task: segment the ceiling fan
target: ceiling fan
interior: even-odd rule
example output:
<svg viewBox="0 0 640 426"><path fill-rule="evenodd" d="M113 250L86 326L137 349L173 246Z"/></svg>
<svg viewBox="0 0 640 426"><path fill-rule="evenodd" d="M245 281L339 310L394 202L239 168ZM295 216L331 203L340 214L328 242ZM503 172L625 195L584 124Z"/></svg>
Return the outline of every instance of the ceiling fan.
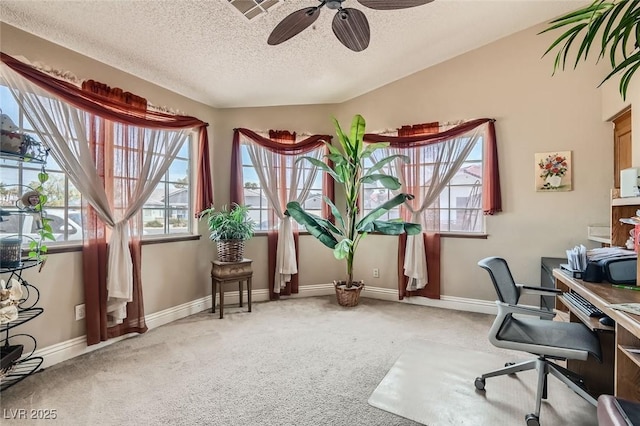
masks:
<svg viewBox="0 0 640 426"><path fill-rule="evenodd" d="M346 0L320 0L320 5L313 7L308 7L295 11L283 19L273 30L268 39L268 45L276 45L288 40L313 24L320 15L320 9L324 6L337 11L333 19L332 28L335 35L343 45L356 52L362 51L368 47L370 39L370 31L368 21L364 13L356 8L343 8L342 3ZM424 5L434 0L356 0L362 5L369 8L379 10L391 10L409 8Z"/></svg>

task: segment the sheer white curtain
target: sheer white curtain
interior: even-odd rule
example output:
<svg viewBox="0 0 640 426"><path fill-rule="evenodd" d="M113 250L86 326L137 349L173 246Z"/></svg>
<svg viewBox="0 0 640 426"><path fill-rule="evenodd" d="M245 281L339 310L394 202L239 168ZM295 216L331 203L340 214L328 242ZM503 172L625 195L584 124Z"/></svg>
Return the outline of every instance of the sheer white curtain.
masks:
<svg viewBox="0 0 640 426"><path fill-rule="evenodd" d="M110 230L107 275L107 311L113 324L120 323L126 316L126 303L132 300L133 276L133 267L129 246L129 221L142 207L176 156L191 130L164 130L148 129L106 121L56 98L17 74L5 65L1 64L1 74L20 106L52 156L82 195L83 199L93 207L100 218ZM111 130L109 137L119 140L103 141L112 148L112 169L108 171L110 177L121 180L116 184L104 182L98 173L89 138L89 127L102 126L106 123ZM108 194L106 185L112 186Z"/></svg>
<svg viewBox="0 0 640 426"><path fill-rule="evenodd" d="M251 162L256 171L261 187L276 215L279 219L274 288L274 293L279 294L281 289L291 280L291 276L298 272L297 267L293 225L290 217L284 215L287 203L293 201L303 204L308 196L318 172L318 168L310 163L305 161L295 162L300 157L273 152L243 136L242 143L246 145ZM305 155L321 160L324 153L324 147L320 147L305 154Z"/></svg>
<svg viewBox="0 0 640 426"><path fill-rule="evenodd" d="M459 136L439 142L409 148L393 147L386 148L375 153L374 162L388 155L400 154L409 156L411 160L407 163L397 160L389 165L391 174L397 176L401 183L401 188L393 192L412 193L416 198L405 202L404 206L410 214L409 222L420 223L425 231L428 227L423 215L426 209L436 201L443 190L461 167L478 141L484 135L484 125ZM408 278L407 291L412 291L424 288L428 283L427 262L423 235L408 235L405 252L404 273ZM396 133L389 136L397 136Z"/></svg>

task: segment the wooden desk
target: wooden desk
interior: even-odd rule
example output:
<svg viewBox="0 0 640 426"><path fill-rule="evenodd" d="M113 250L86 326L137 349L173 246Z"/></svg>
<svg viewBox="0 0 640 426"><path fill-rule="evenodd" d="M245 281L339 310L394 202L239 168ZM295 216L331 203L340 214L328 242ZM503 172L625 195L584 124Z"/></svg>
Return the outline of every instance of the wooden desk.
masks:
<svg viewBox="0 0 640 426"><path fill-rule="evenodd" d="M243 307L243 299L242 284L244 280L247 284L248 312L251 312L251 291L252 271L251 266L252 260L248 259L243 259L242 261L236 262L228 262L212 261L211 277L212 283L212 313L215 313L216 299L216 288L219 288L220 302L220 318L223 319L224 297L223 285L229 283L238 283L239 297L239 306Z"/></svg>
<svg viewBox="0 0 640 426"><path fill-rule="evenodd" d="M566 321L581 322L599 333L604 359L602 365L590 360L569 362L567 367L583 376L590 391L594 390L598 393L610 393L606 385L613 380L613 394L618 397L633 401L640 402L640 354L630 352L629 348L640 349L640 316L627 313L609 308L608 304L627 303L640 303L640 291L613 288L610 284L602 283L592 283L570 277L558 269L553 269L553 275L556 279L556 286L559 290L566 291L571 290L578 293L602 311L616 322L615 328L601 325L597 319L587 317L573 309L558 296L556 306ZM595 381L593 388L588 384L590 380ZM610 368L613 356L613 369Z"/></svg>

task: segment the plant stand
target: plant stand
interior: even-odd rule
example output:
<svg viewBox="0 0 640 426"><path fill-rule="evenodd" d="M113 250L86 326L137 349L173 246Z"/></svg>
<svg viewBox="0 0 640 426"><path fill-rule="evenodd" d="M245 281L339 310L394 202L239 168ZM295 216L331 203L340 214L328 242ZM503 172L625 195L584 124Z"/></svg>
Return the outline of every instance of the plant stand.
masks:
<svg viewBox="0 0 640 426"><path fill-rule="evenodd" d="M359 302L360 294L365 285L363 281L354 284L351 288L347 288L345 281L334 281L334 286L338 303L340 306L351 307L357 306Z"/></svg>
<svg viewBox="0 0 640 426"><path fill-rule="evenodd" d="M212 313L215 313L216 299L216 293L219 289L220 303L219 307L221 320L223 318L224 300L224 294L223 285L230 283L238 283L239 302L239 306L243 307L243 301L242 282L246 282L247 289L248 309L251 313L252 271L251 267L252 259L243 259L238 262L230 262L212 261L211 278L212 282Z"/></svg>

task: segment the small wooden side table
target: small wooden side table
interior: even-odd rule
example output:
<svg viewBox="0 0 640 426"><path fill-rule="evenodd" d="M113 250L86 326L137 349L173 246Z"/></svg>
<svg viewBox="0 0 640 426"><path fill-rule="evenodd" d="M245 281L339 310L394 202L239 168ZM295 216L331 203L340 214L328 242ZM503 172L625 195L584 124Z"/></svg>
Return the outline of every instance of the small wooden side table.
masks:
<svg viewBox="0 0 640 426"><path fill-rule="evenodd" d="M242 284L244 280L247 284L248 312L251 312L251 284L252 278L251 259L243 259L242 261L236 262L230 262L212 261L211 277L212 281L212 313L215 313L216 299L217 288L219 289L220 301L220 318L223 318L224 295L223 284L238 282L239 298L239 306L243 307L243 299Z"/></svg>

